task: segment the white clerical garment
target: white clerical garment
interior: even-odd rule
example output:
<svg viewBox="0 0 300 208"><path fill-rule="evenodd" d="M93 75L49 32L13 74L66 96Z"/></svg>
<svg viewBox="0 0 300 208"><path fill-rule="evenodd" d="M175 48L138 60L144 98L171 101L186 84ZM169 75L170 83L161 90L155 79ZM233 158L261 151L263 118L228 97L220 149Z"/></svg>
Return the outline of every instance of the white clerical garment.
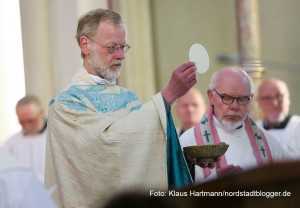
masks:
<svg viewBox="0 0 300 208"><path fill-rule="evenodd" d="M55 208L56 206L52 200L49 193L45 190L43 186L37 178L33 171L29 169L26 165L17 160L10 155L4 150L0 148L0 207L3 208Z"/></svg>
<svg viewBox="0 0 300 208"><path fill-rule="evenodd" d="M288 150L293 159L300 160L300 123L298 123L298 124L295 128L293 132L291 132L289 141L288 142Z"/></svg>
<svg viewBox="0 0 300 208"><path fill-rule="evenodd" d="M224 142L230 146L225 154L225 157L227 164L239 165L243 170L254 168L258 166L257 160L246 131L245 125L241 128L230 131L224 129L222 125L218 122L216 118L213 118L220 142ZM272 158L274 162L282 160L284 156L282 149L277 141L269 134L265 131L263 131L269 146L271 152ZM189 146L197 145L194 131L194 127L183 133L179 139L182 147ZM202 183L206 181L214 179L217 177L215 169L212 170L212 173L209 177L205 178L203 169L199 166L195 166L195 183Z"/></svg>
<svg viewBox="0 0 300 208"><path fill-rule="evenodd" d="M45 184L49 188L57 184L57 189L53 195L59 207L93 207L103 203L118 191L139 188L139 190L166 190L168 185L166 159L166 110L161 92L152 97L151 101L142 105L135 93L115 85L97 85L82 66L73 79L71 84L50 101L49 112L47 146Z"/></svg>
<svg viewBox="0 0 300 208"><path fill-rule="evenodd" d="M45 165L46 143L46 129L42 132L34 135L25 135L22 131L17 133L9 139L4 143L3 148L6 150L14 157L18 160L32 168L35 173L43 184L44 184Z"/></svg>
<svg viewBox="0 0 300 208"><path fill-rule="evenodd" d="M300 116L294 115L292 115L287 125L283 128L269 129L267 130L278 142L282 147L286 154L293 158L296 156L293 151L291 151L288 147L289 140L291 139L291 136L295 130L298 124L300 124ZM263 128L263 120L260 120L256 122L258 127Z"/></svg>

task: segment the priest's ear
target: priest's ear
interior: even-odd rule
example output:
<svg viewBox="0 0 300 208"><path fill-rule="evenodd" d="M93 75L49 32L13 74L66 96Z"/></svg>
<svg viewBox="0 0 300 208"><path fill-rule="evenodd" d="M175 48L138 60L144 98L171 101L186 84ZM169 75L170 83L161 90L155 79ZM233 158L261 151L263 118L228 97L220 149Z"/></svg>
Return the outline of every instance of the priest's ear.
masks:
<svg viewBox="0 0 300 208"><path fill-rule="evenodd" d="M213 90L209 89L207 90L207 94L210 102L211 100L212 102L213 96Z"/></svg>
<svg viewBox="0 0 300 208"><path fill-rule="evenodd" d="M81 36L83 37L80 37L80 41L79 44L81 51L82 56L84 57L90 54L90 44L91 44L89 39L85 36Z"/></svg>

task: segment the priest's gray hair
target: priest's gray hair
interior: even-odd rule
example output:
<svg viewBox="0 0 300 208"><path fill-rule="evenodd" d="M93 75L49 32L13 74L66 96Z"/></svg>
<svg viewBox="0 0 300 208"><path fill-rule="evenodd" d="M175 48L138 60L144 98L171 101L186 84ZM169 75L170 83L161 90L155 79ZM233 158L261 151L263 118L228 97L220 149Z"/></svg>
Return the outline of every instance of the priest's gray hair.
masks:
<svg viewBox="0 0 300 208"><path fill-rule="evenodd" d="M100 8L98 9L92 10L80 17L78 21L77 31L76 38L79 45L80 43L80 37L85 36L90 37L90 38L94 36L98 27L100 22L107 20L110 20L116 24L123 24L122 16L118 13L114 11L102 9Z"/></svg>
<svg viewBox="0 0 300 208"><path fill-rule="evenodd" d="M37 109L38 110L42 110L42 106L40 101L36 96L32 95L27 95L25 96L18 101L16 105L16 109L22 106L24 106L31 103L34 103Z"/></svg>

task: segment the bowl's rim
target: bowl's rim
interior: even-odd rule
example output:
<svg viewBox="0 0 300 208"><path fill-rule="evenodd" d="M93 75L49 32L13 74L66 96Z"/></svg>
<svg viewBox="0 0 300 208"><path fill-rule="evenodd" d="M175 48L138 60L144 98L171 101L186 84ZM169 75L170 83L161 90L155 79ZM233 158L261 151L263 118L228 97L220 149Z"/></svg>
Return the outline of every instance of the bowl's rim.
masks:
<svg viewBox="0 0 300 208"><path fill-rule="evenodd" d="M182 148L199 148L205 146L218 146L216 145L221 146L228 146L229 148L229 144L219 143L221 144L211 144L197 145L186 146Z"/></svg>
<svg viewBox="0 0 300 208"><path fill-rule="evenodd" d="M222 144L211 144L201 145L197 145L187 146L183 148L185 152L185 154L189 155L191 157L189 153L187 153L187 149L191 150L189 149L200 148L201 150L201 146L203 149L203 146L215 146L219 145L227 148L225 149L224 153L220 154L216 155L218 156L213 155L215 156L199 157L195 157L193 158L202 159L214 159L226 153L227 149L228 149L229 145L225 143L220 143Z"/></svg>

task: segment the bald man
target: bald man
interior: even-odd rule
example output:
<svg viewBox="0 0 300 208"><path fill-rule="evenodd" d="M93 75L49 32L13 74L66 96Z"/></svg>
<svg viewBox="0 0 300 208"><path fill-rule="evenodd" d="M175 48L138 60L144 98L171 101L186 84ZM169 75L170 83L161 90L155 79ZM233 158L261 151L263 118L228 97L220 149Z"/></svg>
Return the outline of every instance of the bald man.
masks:
<svg viewBox="0 0 300 208"><path fill-rule="evenodd" d="M268 78L259 86L258 91L258 95L256 99L263 114L263 118L257 122L258 126L262 127L274 136L281 145L285 152L289 155L288 145L288 141L290 138L290 136L300 122L300 116L290 114L289 109L291 101L290 100L289 90L285 82L277 78Z"/></svg>
<svg viewBox="0 0 300 208"><path fill-rule="evenodd" d="M181 123L181 128L177 129L178 134L179 136L188 129L193 127L194 126L198 123L199 123L206 110L206 105L204 101L203 97L201 93L198 89L194 88L191 88L185 95L181 97L177 100L175 108L175 112Z"/></svg>
<svg viewBox="0 0 300 208"><path fill-rule="evenodd" d="M209 104L206 113L198 124L181 135L180 140L182 147L186 146L212 144L216 144L223 142L229 145L227 152L221 158L220 162L215 170L202 169L197 166L195 168L195 182L200 183L230 172L235 172L264 166L282 160L284 155L282 149L277 141L266 131L259 128L248 114L249 107L253 96L254 90L252 79L248 75L241 67L227 67L213 74L207 94L209 99ZM191 162L196 160L186 159Z"/></svg>

